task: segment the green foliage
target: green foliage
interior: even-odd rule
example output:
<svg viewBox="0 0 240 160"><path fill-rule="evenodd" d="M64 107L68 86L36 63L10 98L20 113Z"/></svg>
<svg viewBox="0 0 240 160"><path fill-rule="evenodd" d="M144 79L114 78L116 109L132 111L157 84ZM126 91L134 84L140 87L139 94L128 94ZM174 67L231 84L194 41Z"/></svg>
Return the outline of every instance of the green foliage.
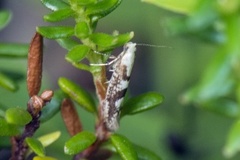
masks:
<svg viewBox="0 0 240 160"><path fill-rule="evenodd" d="M0 132L0 136L14 136L19 134L20 132L20 131L17 125L7 123L7 121L5 119L1 118L0 119L0 128L1 128Z"/></svg>
<svg viewBox="0 0 240 160"><path fill-rule="evenodd" d="M32 118L30 114L25 109L18 107L14 108L9 108L6 112L6 113L5 117L7 122L12 124L21 125L25 125L30 122Z"/></svg>
<svg viewBox="0 0 240 160"><path fill-rule="evenodd" d="M101 113L96 113L102 109L97 107L94 97L82 87L67 78L61 77L58 81L60 90L56 91L50 103L46 100L46 106L40 101L44 99L41 96L30 97L27 110L19 108L11 108L5 111L1 111L0 126L0 136L13 136L20 135L12 138L18 142L18 138L26 143L29 148L28 152L29 156L33 152L37 155L32 159L37 160L53 160L56 158L47 157L45 151L45 147L57 140L60 136L60 132L55 132L42 136L37 139L32 137L40 122L47 122L64 107L63 100L69 98L87 111L94 114L96 119L95 134L87 131L83 131L73 136L65 142L64 151L66 155L74 155L93 156L98 149L101 155L101 150L105 142L110 142L115 147L115 151L124 159L128 160L145 159L160 159L153 153L147 149L133 145L126 137L117 134L113 134L105 128L102 120ZM95 32L99 20L107 15L117 8L120 4L122 0L103 0L99 1L95 0L41 0L43 5L53 12L43 16L44 20L48 22L60 22L64 20L75 19L75 24L67 26L58 25L52 26L38 26L35 30L45 38L56 40L60 46L66 49L67 53L64 58L77 68L88 71L92 74L94 83L96 88L96 97L98 97L99 103L98 107L102 105L102 100L107 87L106 68L105 66L94 66L89 64L105 63L111 54L111 51L129 42L134 36L133 32L121 34L116 31L110 34ZM163 97L157 93L153 92L149 92L129 99L122 107L122 116L134 114L151 109L162 103ZM15 58L27 57L29 45L23 44L5 43L0 45L0 57ZM4 74L0 74L0 86L1 86L13 91L17 90L17 84L10 78ZM0 29L8 23L11 16L9 12L4 11L0 13L2 16L0 20ZM68 123L68 119L64 119L67 128L72 124ZM20 131L25 124L25 129L22 135ZM25 132L30 127L29 124L31 124L35 127ZM74 118L78 120L77 114L72 114ZM33 98L38 98L39 102L33 101ZM31 109L35 109L37 112L32 113ZM28 158L28 154L23 158ZM87 62L81 62L85 59ZM66 112L70 111L66 109Z"/></svg>
<svg viewBox="0 0 240 160"><path fill-rule="evenodd" d="M54 142L60 137L61 133L60 131L55 131L57 132L53 132L42 136L38 138L38 139L44 147L48 146Z"/></svg>
<svg viewBox="0 0 240 160"><path fill-rule="evenodd" d="M83 131L69 139L65 144L64 148L64 152L67 154L72 155L76 154L86 149L96 141L96 136L92 133L87 131Z"/></svg>
<svg viewBox="0 0 240 160"><path fill-rule="evenodd" d="M83 88L71 81L65 78L60 78L59 81L59 85L62 90L70 97L74 100L81 106L85 109L90 112L95 112L96 110L95 103L94 105L94 100L88 92L83 89Z"/></svg>
<svg viewBox="0 0 240 160"><path fill-rule="evenodd" d="M31 149L32 150L39 156L43 156L41 157L45 156L45 150L41 142L38 140L37 139L28 137L29 138L25 138L27 139L25 140L27 144Z"/></svg>
<svg viewBox="0 0 240 160"><path fill-rule="evenodd" d="M151 92L147 93L145 93L141 95L131 98L126 101L122 107L121 113L121 117L122 116L129 114L134 114L148 110L153 108L157 106L163 102L163 96L159 95L159 93Z"/></svg>
<svg viewBox="0 0 240 160"><path fill-rule="evenodd" d="M124 160L137 160L138 158L137 159L137 154L131 142L125 137L121 135L116 134L112 134L110 138L112 143L115 147L117 151L122 158Z"/></svg>
<svg viewBox="0 0 240 160"><path fill-rule="evenodd" d="M10 11L6 10L1 10L0 13L0 30L1 30L10 22L12 15Z"/></svg>
<svg viewBox="0 0 240 160"><path fill-rule="evenodd" d="M180 4L175 1L169 0L166 1L156 0L147 1L172 11L184 13L186 17L174 18L168 21L169 31L174 34L181 34L194 36L197 39L209 42L212 45L221 44L217 46L218 50L203 74L199 83L190 89L183 95L181 100L185 104L195 104L201 108L215 113L236 119L237 123L234 124L229 133L227 143L224 150L224 155L229 158L233 156L238 152L240 147L239 138L239 95L239 71L240 49L239 42L240 30L239 32L240 24L239 14L240 4L240 0L224 1L211 1L205 0L185 1Z"/></svg>

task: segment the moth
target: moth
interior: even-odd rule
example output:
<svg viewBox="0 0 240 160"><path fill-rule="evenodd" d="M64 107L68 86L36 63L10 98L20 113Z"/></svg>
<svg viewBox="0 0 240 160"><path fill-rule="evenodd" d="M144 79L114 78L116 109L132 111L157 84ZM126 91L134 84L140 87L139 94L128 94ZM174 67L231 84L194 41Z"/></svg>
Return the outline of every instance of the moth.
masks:
<svg viewBox="0 0 240 160"><path fill-rule="evenodd" d="M130 42L125 44L122 52L111 62L110 63L114 62L113 65L112 71L113 71L112 75L109 81L105 99L103 100L102 105L102 111L104 123L106 127L109 131L115 131L119 128L120 108L122 103L129 84L129 82L133 66L135 57L136 45L136 43L135 43Z"/></svg>

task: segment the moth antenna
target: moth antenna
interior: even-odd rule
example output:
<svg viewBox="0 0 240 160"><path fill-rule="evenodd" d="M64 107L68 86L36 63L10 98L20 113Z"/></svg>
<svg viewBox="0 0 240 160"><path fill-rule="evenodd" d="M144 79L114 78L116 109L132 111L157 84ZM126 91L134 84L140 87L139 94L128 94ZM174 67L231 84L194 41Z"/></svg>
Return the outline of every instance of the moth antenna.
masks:
<svg viewBox="0 0 240 160"><path fill-rule="evenodd" d="M159 45L150 44L140 43L135 44L138 46L145 46L149 47L162 48L168 48L172 49L173 48L169 46Z"/></svg>

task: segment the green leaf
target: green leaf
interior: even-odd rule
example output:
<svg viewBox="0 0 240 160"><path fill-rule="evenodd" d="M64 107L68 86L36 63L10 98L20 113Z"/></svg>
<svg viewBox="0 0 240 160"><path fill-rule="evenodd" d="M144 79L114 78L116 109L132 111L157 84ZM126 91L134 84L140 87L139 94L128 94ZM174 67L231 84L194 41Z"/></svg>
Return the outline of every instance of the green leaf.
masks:
<svg viewBox="0 0 240 160"><path fill-rule="evenodd" d="M12 91L16 91L18 88L17 84L10 78L4 74L3 75L0 71L0 86L8 90Z"/></svg>
<svg viewBox="0 0 240 160"><path fill-rule="evenodd" d="M96 3L98 1L96 0L76 0L77 4L81 6L85 6Z"/></svg>
<svg viewBox="0 0 240 160"><path fill-rule="evenodd" d="M52 10L55 11L61 9L70 8L70 6L66 3L60 0L41 0L41 1L47 8Z"/></svg>
<svg viewBox="0 0 240 160"><path fill-rule="evenodd" d="M0 29L1 31L4 27L5 29L5 25L6 27L7 25L10 21L12 16L11 12L7 10L1 10L0 13Z"/></svg>
<svg viewBox="0 0 240 160"><path fill-rule="evenodd" d="M45 150L43 146L40 141L34 138L29 137L28 136L25 140L27 144L33 151L34 152L39 156L43 157L44 155L45 157Z"/></svg>
<svg viewBox="0 0 240 160"><path fill-rule="evenodd" d="M2 118L0 118L0 129L1 127L0 132L0 136L15 136L21 133L20 132L20 131L16 125L10 124L6 122L7 121Z"/></svg>
<svg viewBox="0 0 240 160"><path fill-rule="evenodd" d="M116 134L112 134L110 138L112 143L115 147L120 156L121 156L123 160L138 160L136 151L135 151L133 146L129 140L125 137L121 135Z"/></svg>
<svg viewBox="0 0 240 160"><path fill-rule="evenodd" d="M55 39L66 38L70 37L74 35L74 29L73 27L63 26L40 26L42 27L37 27L36 29L38 33L39 33L43 36L50 39Z"/></svg>
<svg viewBox="0 0 240 160"><path fill-rule="evenodd" d="M223 52L216 54L216 56L212 62L208 67L206 71L202 77L201 82L196 86L192 88L184 94L182 101L185 103L195 102L196 103L201 103L219 98L220 97L224 97L230 93L234 87L234 79L232 71L232 64L233 60L237 58L231 54L226 53L228 52L223 51Z"/></svg>
<svg viewBox="0 0 240 160"><path fill-rule="evenodd" d="M239 104L234 101L230 99L226 99L222 98L221 99L217 99L205 102L201 104L201 108L205 109L212 112L225 116L235 118L239 117L240 113L240 111Z"/></svg>
<svg viewBox="0 0 240 160"><path fill-rule="evenodd" d="M21 125L25 125L31 121L32 119L31 115L24 109L19 107L15 107L17 108L8 108L10 109L6 110L6 114L5 117L7 122L12 124Z"/></svg>
<svg viewBox="0 0 240 160"><path fill-rule="evenodd" d="M44 20L50 22L55 22L63 20L68 18L69 17L73 16L74 14L73 10L69 9L71 8L67 8L65 9L61 9L54 12L50 14L44 16Z"/></svg>
<svg viewBox="0 0 240 160"><path fill-rule="evenodd" d="M161 158L156 155L156 154L149 150L140 146L136 145L134 145L134 147L137 153L138 157L139 160L161 160Z"/></svg>
<svg viewBox="0 0 240 160"><path fill-rule="evenodd" d="M96 136L92 133L87 131L83 131L83 132L77 134L68 140L65 144L64 148L64 152L69 155L73 155L78 153L84 150L93 144L96 140Z"/></svg>
<svg viewBox="0 0 240 160"><path fill-rule="evenodd" d="M60 131L55 131L57 132L53 132L49 134L47 134L38 138L38 139L44 147L48 146L54 142L60 137L61 133Z"/></svg>
<svg viewBox="0 0 240 160"><path fill-rule="evenodd" d="M27 57L29 48L29 45L28 44L24 44L8 43L0 43L0 57L13 57L18 58Z"/></svg>
<svg viewBox="0 0 240 160"><path fill-rule="evenodd" d="M96 110L94 100L91 95L80 86L69 80L65 78L59 78L59 79L58 83L60 87L63 91L64 92L70 97L74 100L81 106L85 109L90 112L96 112Z"/></svg>
<svg viewBox="0 0 240 160"><path fill-rule="evenodd" d="M88 5L90 6L86 7L85 14L89 16L92 16L100 18L105 16L110 13L116 8L117 8L118 4L119 6L121 2L121 0L103 0L93 5Z"/></svg>
<svg viewBox="0 0 240 160"><path fill-rule="evenodd" d="M87 54L89 53L90 49L88 46L82 45L78 45L76 46L69 51L65 58L65 59L71 63L79 62L86 57Z"/></svg>
<svg viewBox="0 0 240 160"><path fill-rule="evenodd" d="M149 92L129 99L123 104L121 112L121 116L123 116L127 114L134 114L148 110L153 108L157 106L163 102L163 96L158 93L154 92Z"/></svg>
<svg viewBox="0 0 240 160"><path fill-rule="evenodd" d="M43 122L44 122L48 120L54 116L55 114L59 112L61 105L63 99L64 99L66 95L60 90L54 92L54 96L51 100L50 103L49 103L44 107L43 108L41 111L42 115L41 113L40 121Z"/></svg>
<svg viewBox="0 0 240 160"><path fill-rule="evenodd" d="M200 0L187 0L183 1L173 0L141 0L144 2L150 3L156 5L165 9L170 10L174 12L183 13L188 14L194 11L195 8L199 1Z"/></svg>
<svg viewBox="0 0 240 160"><path fill-rule="evenodd" d="M101 33L95 33L90 35L90 40L94 42L97 46L98 44L98 49L99 51L103 51L110 50L123 45L133 38L134 34L135 33L131 32L129 33L117 35L112 35Z"/></svg>
<svg viewBox="0 0 240 160"><path fill-rule="evenodd" d="M78 42L70 38L61 38L63 39L59 39L55 40L59 43L60 46L68 50L70 50L74 47L79 44Z"/></svg>
<svg viewBox="0 0 240 160"><path fill-rule="evenodd" d="M223 150L224 155L228 158L230 158L237 154L240 150L240 121L238 120L232 127L228 135L227 142L224 148L224 152Z"/></svg>
<svg viewBox="0 0 240 160"><path fill-rule="evenodd" d="M46 157L48 156L42 157L36 156L32 159L35 160L58 160L52 157Z"/></svg>
<svg viewBox="0 0 240 160"><path fill-rule="evenodd" d="M75 33L76 37L78 37L80 39L87 38L91 32L91 30L86 22L79 22L75 27Z"/></svg>

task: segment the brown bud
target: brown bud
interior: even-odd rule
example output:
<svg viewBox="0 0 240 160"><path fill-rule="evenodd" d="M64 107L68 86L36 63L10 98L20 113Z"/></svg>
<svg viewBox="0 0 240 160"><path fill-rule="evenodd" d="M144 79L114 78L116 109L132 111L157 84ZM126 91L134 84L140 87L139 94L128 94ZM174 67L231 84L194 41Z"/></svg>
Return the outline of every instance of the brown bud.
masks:
<svg viewBox="0 0 240 160"><path fill-rule="evenodd" d="M33 95L37 95L39 91L41 86L42 70L43 49L43 39L41 35L37 33L36 33L31 42L30 45L28 56L28 64L27 79L27 83L28 93L31 98Z"/></svg>
<svg viewBox="0 0 240 160"><path fill-rule="evenodd" d="M64 99L62 103L61 110L62 117L66 126L67 129L70 135L72 136L82 131L82 125L79 118L76 110L75 110L73 102L69 99Z"/></svg>
<svg viewBox="0 0 240 160"><path fill-rule="evenodd" d="M41 110L45 104L43 100L38 96L34 95L36 96L32 96L28 102L28 111L30 111L30 113L34 115L38 115L38 114Z"/></svg>
<svg viewBox="0 0 240 160"><path fill-rule="evenodd" d="M40 96L45 102L49 102L52 98L54 94L55 93L51 90L47 90L43 91L43 92Z"/></svg>

